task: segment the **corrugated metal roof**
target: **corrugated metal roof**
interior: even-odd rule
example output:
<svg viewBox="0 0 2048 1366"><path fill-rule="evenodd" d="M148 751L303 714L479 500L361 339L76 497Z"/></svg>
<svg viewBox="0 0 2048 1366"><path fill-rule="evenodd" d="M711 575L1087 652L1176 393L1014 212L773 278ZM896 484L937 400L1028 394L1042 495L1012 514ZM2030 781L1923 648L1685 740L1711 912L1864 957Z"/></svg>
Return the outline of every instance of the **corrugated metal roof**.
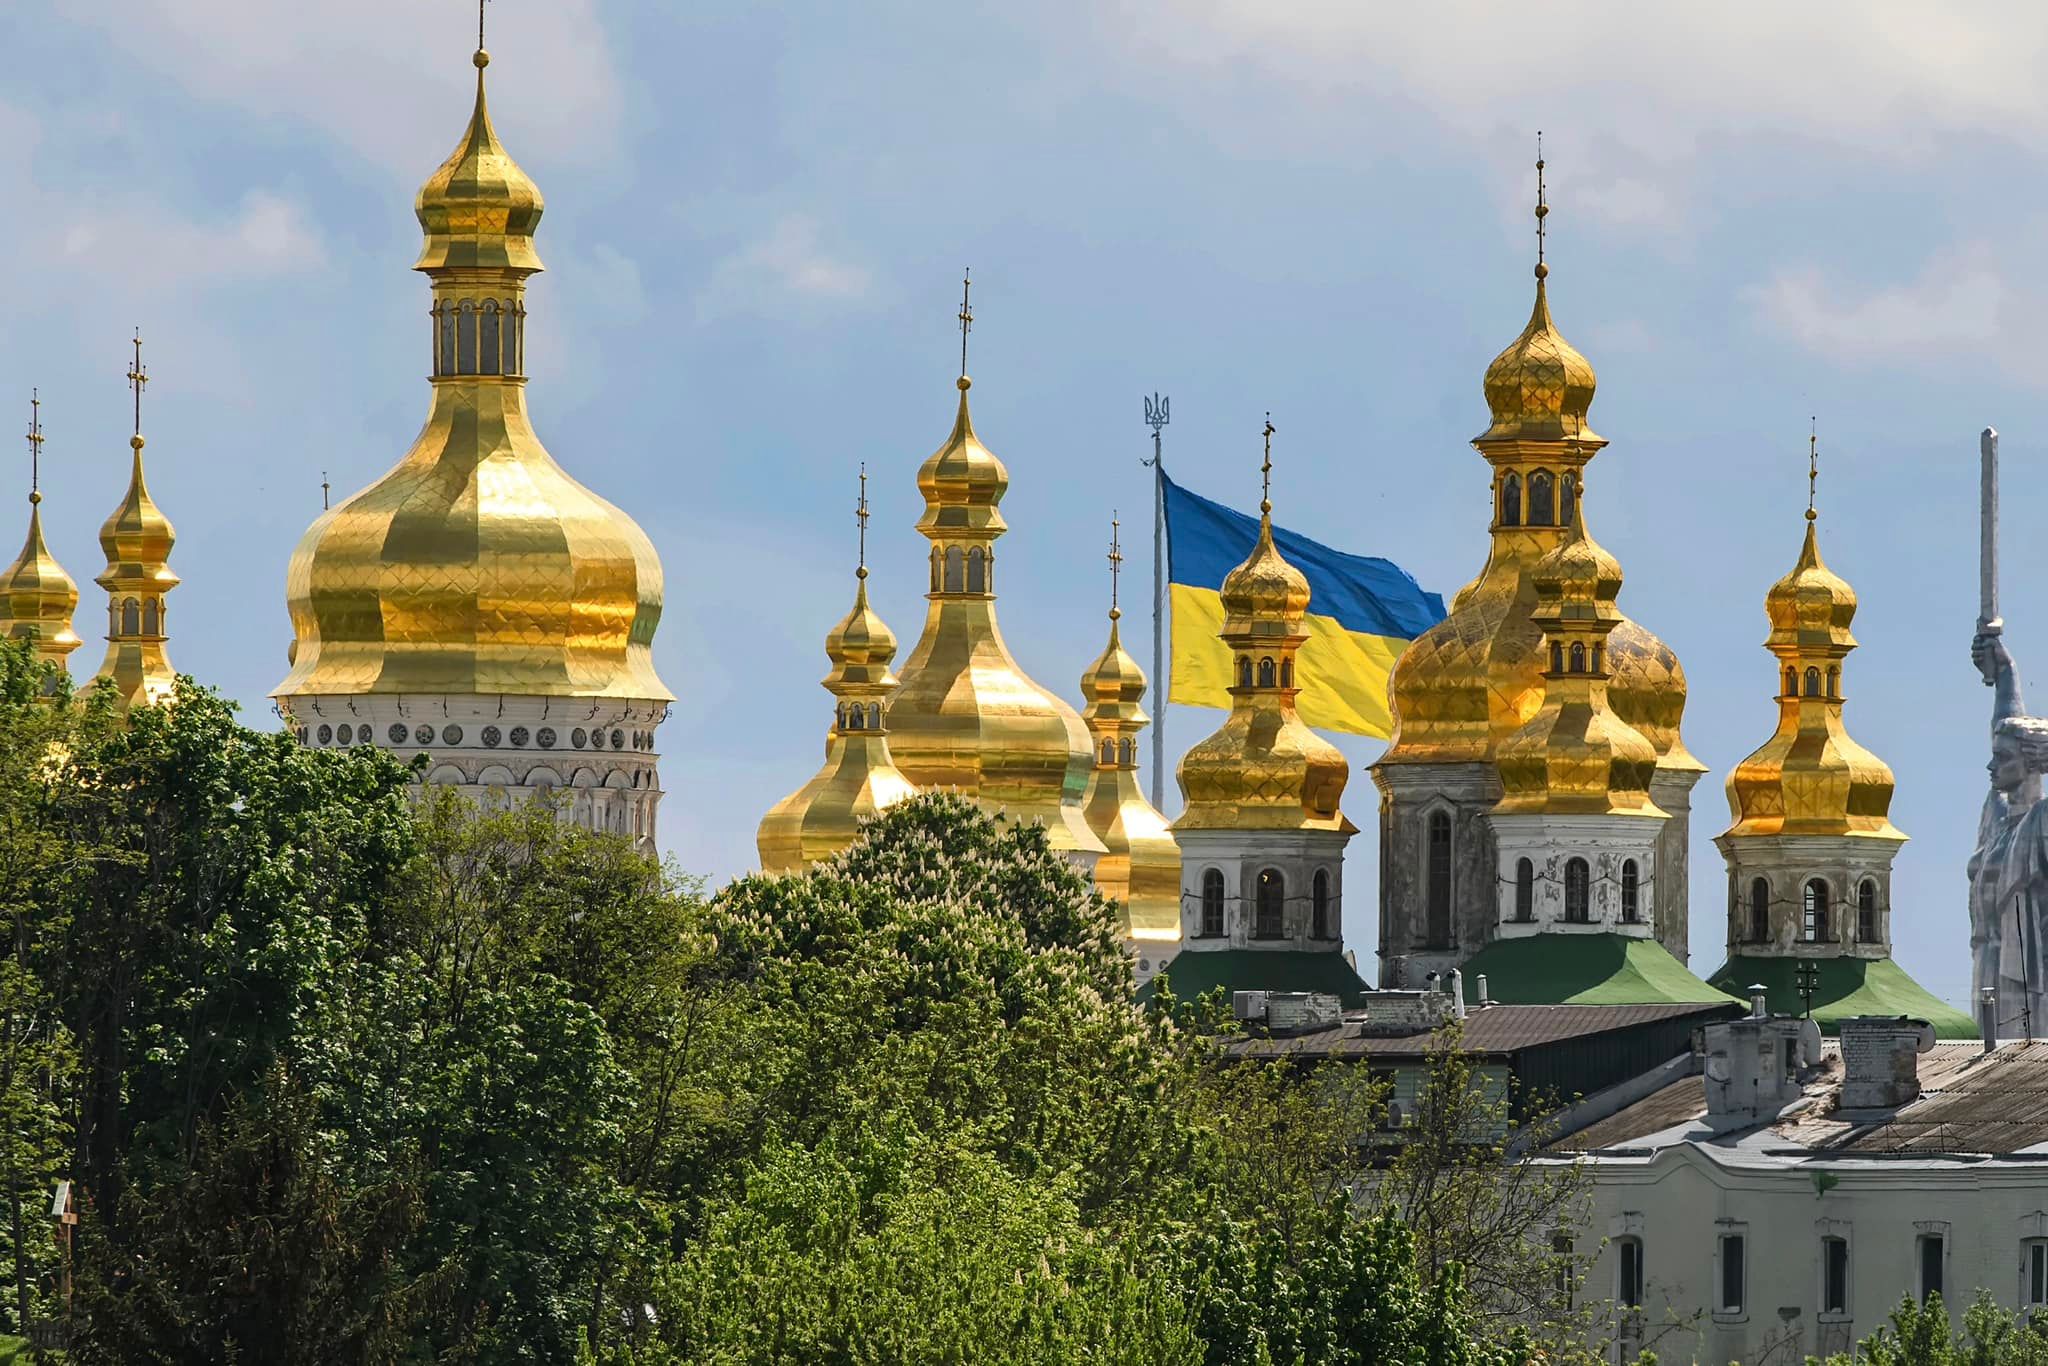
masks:
<svg viewBox="0 0 2048 1366"><path fill-rule="evenodd" d="M1728 1013L1727 1005L1715 1003L1674 1003L1642 1005L1497 1005L1469 1011L1463 1025L1462 1044L1466 1052L1497 1055L1569 1040L1585 1038L1648 1023L1698 1014L1702 1023ZM1337 1027L1277 1038L1247 1038L1235 1046L1243 1055L1261 1057L1365 1057L1388 1060L1425 1057L1437 1043L1437 1035L1427 1031L1394 1037L1362 1037L1355 1019Z"/></svg>
<svg viewBox="0 0 2048 1366"><path fill-rule="evenodd" d="M1680 1078L1610 1116L1559 1140L1551 1146L1556 1150L1583 1151L1627 1146L1636 1140L1688 1123L1705 1115L1707 1107L1703 1076L1696 1074Z"/></svg>
<svg viewBox="0 0 2048 1366"><path fill-rule="evenodd" d="M1840 1151L2013 1154L2048 1143L2048 1041L2035 1040L2005 1045L1989 1055L1977 1050L1973 1058L1950 1071L1936 1090L1923 1069L1923 1096L1878 1125L1863 1127L1831 1146Z"/></svg>

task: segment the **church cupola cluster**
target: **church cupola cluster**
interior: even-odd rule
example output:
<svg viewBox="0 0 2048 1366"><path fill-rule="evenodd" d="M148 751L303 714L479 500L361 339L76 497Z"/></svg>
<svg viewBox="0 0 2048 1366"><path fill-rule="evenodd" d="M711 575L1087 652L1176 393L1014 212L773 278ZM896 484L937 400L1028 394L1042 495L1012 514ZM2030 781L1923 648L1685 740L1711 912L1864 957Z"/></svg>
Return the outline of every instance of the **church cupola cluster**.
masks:
<svg viewBox="0 0 2048 1366"><path fill-rule="evenodd" d="M543 446L528 417L525 371L526 281L542 268L533 241L544 208L542 194L497 138L485 97L486 52L479 43L473 116L453 152L420 190L414 208L425 239L415 266L431 285L430 413L411 449L378 480L324 513L304 534L289 564L286 593L294 631L289 671L274 696L303 742L316 747L375 744L408 759L427 755L426 779L488 801L544 796L579 824L627 836L652 851L660 787L655 734L674 699L653 668L652 643L663 605L663 571L653 545L631 517L572 478Z"/></svg>
<svg viewBox="0 0 2048 1366"><path fill-rule="evenodd" d="M997 624L994 544L1007 528L998 507L1008 487L1008 471L976 434L969 409L966 344L973 317L964 285L961 310L962 354L957 415L951 434L918 470L918 486L926 507L916 526L929 544L929 604L924 630L902 669L900 685L885 710L896 765L919 788L956 790L1013 819L1043 823L1053 847L1090 866L1105 848L1084 817L1083 804L1094 766L1089 733L1074 709L1027 676L1011 655Z"/></svg>
<svg viewBox="0 0 2048 1366"><path fill-rule="evenodd" d="M1181 933L1181 852L1164 818L1146 798L1138 777L1139 736L1150 720L1142 707L1148 681L1134 658L1124 649L1119 634L1120 524L1112 519L1110 632L1103 654L1082 674L1083 717L1093 744L1094 764L1083 807L1088 824L1107 850L1095 861L1094 880L1098 890L1121 904L1121 932L1132 953L1141 986L1178 950Z"/></svg>
<svg viewBox="0 0 2048 1366"><path fill-rule="evenodd" d="M1535 301L1525 328L1486 368L1483 386L1490 424L1472 443L1489 465L1492 491L1488 557L1479 575L1453 598L1447 618L1408 645L1389 680L1394 732L1373 773L1381 792L1380 978L1382 986L1415 986L1466 961L1500 933L1499 851L1488 816L1503 798L1501 751L1544 707L1552 665L1549 625L1539 621L1538 565L1573 534L1586 465L1608 443L1588 423L1597 380L1592 366L1560 333L1552 313L1544 248L1549 210L1539 154ZM1687 950L1686 852L1691 789L1704 770L1679 736L1687 685L1677 658L1661 640L1617 610L1597 642L1582 632L1576 643L1600 650L1600 677L1610 715L1650 746L1654 761L1647 799L1663 815L1655 853L1660 877L1640 883L1638 904L1645 931L1682 960Z"/></svg>
<svg viewBox="0 0 2048 1366"><path fill-rule="evenodd" d="M181 582L167 562L175 541L175 529L152 498L145 478L140 400L149 379L141 357L139 332L134 340L134 362L128 377L135 399L130 481L124 498L103 524L98 537L108 562L96 581L108 594L108 647L94 682L111 687L120 707L161 704L172 696L177 678L165 651L169 633L165 596Z"/></svg>
<svg viewBox="0 0 2048 1366"><path fill-rule="evenodd" d="M869 515L864 468L857 512L861 546L854 606L826 637L826 653L833 667L822 683L835 700L824 765L808 783L775 806L761 822L756 843L764 872L794 872L832 857L854 841L863 821L916 792L892 759L885 722L885 702L899 682L890 669L898 640L869 604L864 536Z"/></svg>
<svg viewBox="0 0 2048 1366"><path fill-rule="evenodd" d="M1171 828L1181 850L1181 965L1193 966L1188 955L1216 951L1285 951L1338 954L1341 949L1343 848L1356 829L1339 808L1350 770L1343 754L1300 720L1295 710L1300 648L1308 638L1304 617L1311 597L1307 578L1280 554L1273 537L1270 490L1272 424L1267 423L1260 532L1250 556L1223 579L1220 592L1225 618L1220 634L1233 660L1232 711L1217 731L1187 751L1178 769L1185 809ZM1240 977L1240 987L1280 986L1293 979Z"/></svg>
<svg viewBox="0 0 2048 1366"><path fill-rule="evenodd" d="M77 586L51 552L45 540L40 515L41 494L39 477L41 449L45 438L41 429L39 396L31 396L32 419L27 436L31 457L30 517L26 541L15 561L0 575L0 632L9 638L30 641L38 659L62 671L70 654L82 643L72 624L79 596Z"/></svg>

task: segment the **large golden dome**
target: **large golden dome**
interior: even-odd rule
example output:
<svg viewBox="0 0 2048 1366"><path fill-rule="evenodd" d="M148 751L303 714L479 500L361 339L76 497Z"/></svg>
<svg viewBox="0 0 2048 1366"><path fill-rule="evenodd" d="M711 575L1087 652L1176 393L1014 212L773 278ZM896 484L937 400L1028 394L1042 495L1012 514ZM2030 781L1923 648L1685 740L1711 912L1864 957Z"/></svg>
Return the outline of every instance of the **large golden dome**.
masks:
<svg viewBox="0 0 2048 1366"><path fill-rule="evenodd" d="M528 420L524 388L524 281L541 267L531 239L543 209L541 195L499 143L487 111L480 51L476 105L459 145L419 193L415 208L426 242L416 267L434 282L433 407L410 451L379 480L323 515L306 532L289 563L288 597L295 633L291 672L275 691L278 698L375 693L482 694L664 700L671 696L652 667L651 644L662 608L662 571L653 545L632 518L570 477L544 448Z"/></svg>
<svg viewBox="0 0 2048 1366"><path fill-rule="evenodd" d="M1093 764L1089 735L1076 710L1029 678L1012 657L997 625L994 541L1007 529L997 506L1007 489L1006 470L975 433L968 404L969 379L962 375L955 425L945 441L920 468L917 480L926 505L916 527L930 541L928 613L924 631L908 659L886 714L895 764L919 788L955 789L1017 820L1043 822L1054 848L1100 855L1104 845L1089 827L1081 807Z"/></svg>
<svg viewBox="0 0 2048 1366"><path fill-rule="evenodd" d="M1523 332L1489 364L1482 382L1492 421L1482 440L1600 440L1585 423L1597 384L1593 366L1560 334L1551 316L1544 279L1548 271L1539 265L1538 286L1531 317Z"/></svg>

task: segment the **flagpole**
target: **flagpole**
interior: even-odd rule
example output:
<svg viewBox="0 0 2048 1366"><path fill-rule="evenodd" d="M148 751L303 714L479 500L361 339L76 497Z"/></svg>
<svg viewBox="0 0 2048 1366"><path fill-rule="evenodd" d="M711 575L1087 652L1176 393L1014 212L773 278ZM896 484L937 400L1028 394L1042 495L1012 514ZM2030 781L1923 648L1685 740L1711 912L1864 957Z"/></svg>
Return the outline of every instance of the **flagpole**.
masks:
<svg viewBox="0 0 2048 1366"><path fill-rule="evenodd" d="M1150 461L1141 461L1155 471L1153 642L1154 750L1151 779L1151 802L1156 811L1164 808L1165 732L1169 690L1164 647L1167 594L1164 565L1165 497L1161 430L1169 421L1169 399L1156 393L1145 400L1145 420L1152 430L1154 452Z"/></svg>

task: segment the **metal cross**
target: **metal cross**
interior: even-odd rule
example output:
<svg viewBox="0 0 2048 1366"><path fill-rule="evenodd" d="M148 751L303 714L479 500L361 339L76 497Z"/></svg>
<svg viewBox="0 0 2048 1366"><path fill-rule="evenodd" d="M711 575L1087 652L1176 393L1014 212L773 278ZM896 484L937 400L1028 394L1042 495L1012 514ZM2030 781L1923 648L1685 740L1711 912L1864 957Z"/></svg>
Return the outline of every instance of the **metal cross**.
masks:
<svg viewBox="0 0 2048 1366"><path fill-rule="evenodd" d="M969 296L972 269L963 271L963 298L958 318L962 339L960 374L963 379L967 376L968 335L971 329L973 318Z"/></svg>
<svg viewBox="0 0 2048 1366"><path fill-rule="evenodd" d="M32 422L27 437L31 452L31 502L39 502L39 458L44 439L40 426L38 390L32 388Z"/></svg>
<svg viewBox="0 0 2048 1366"><path fill-rule="evenodd" d="M1538 129L1537 138L1538 203L1535 210L1537 223L1538 261L1535 272L1539 281L1547 276L1547 267L1545 263L1546 221L1548 212L1544 174L1546 164L1542 153L1542 131Z"/></svg>
<svg viewBox="0 0 2048 1366"><path fill-rule="evenodd" d="M146 369L141 359L141 344L138 327L133 340L134 352L133 366L127 377L134 395L134 433L140 436L140 407L143 391L149 381Z"/></svg>
<svg viewBox="0 0 2048 1366"><path fill-rule="evenodd" d="M1817 478L1817 418L1810 417L1809 454L1809 505L1807 511L1807 520L1812 521L1816 518L1815 506Z"/></svg>
<svg viewBox="0 0 2048 1366"><path fill-rule="evenodd" d="M1264 443L1264 459L1262 465L1262 497L1261 510L1262 514L1270 513L1270 475L1272 464L1270 456L1271 450L1271 438L1276 430L1270 419L1268 411L1263 431Z"/></svg>
<svg viewBox="0 0 2048 1366"><path fill-rule="evenodd" d="M860 489L856 512L859 531L859 562L857 570L857 577L864 580L867 575L865 564L865 534L869 517L868 501L865 490L867 479L864 462L861 463L859 478Z"/></svg>
<svg viewBox="0 0 2048 1366"><path fill-rule="evenodd" d="M1120 616L1120 609L1118 605L1118 597L1120 570L1124 557L1120 554L1120 522L1113 510L1112 525L1112 543L1108 556L1112 572L1112 603L1110 613L1111 620L1115 622Z"/></svg>

